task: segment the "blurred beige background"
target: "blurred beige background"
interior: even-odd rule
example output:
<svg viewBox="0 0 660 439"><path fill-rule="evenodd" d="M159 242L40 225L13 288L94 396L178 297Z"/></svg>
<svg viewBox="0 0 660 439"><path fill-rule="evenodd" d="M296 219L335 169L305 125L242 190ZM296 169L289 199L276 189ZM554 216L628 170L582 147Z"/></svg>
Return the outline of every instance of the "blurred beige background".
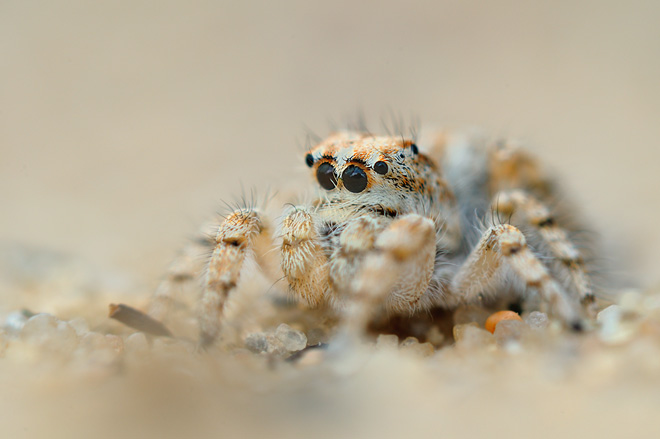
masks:
<svg viewBox="0 0 660 439"><path fill-rule="evenodd" d="M478 126L492 133L528 139L531 149L556 171L611 248L644 283L659 282L660 234L657 230L660 139L660 4L656 1L408 1L404 2L216 1L124 1L104 2L0 1L0 241L19 242L81 256L97 266L124 271L145 282L155 283L178 247L212 214L243 187L264 190L303 181L301 148L306 126L320 134L328 133L330 119L339 120L361 109L374 123L389 111L419 116L424 125L457 127Z"/></svg>

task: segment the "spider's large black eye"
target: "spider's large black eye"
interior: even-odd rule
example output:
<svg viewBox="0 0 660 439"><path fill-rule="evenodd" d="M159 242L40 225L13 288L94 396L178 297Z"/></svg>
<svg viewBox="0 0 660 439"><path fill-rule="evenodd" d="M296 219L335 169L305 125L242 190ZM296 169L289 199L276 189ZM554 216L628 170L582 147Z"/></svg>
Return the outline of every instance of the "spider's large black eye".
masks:
<svg viewBox="0 0 660 439"><path fill-rule="evenodd" d="M376 173L383 175L387 173L388 171L388 164L383 161L379 161L374 164L373 168Z"/></svg>
<svg viewBox="0 0 660 439"><path fill-rule="evenodd" d="M344 171L342 175L342 180L345 187L350 191L354 193L358 193L363 191L367 185L367 177L364 171L360 167L353 165L349 165Z"/></svg>
<svg viewBox="0 0 660 439"><path fill-rule="evenodd" d="M334 167L330 164L326 162L321 164L318 168L316 174L317 179L319 183L323 188L327 190L331 190L335 188L337 181L337 176L336 178Z"/></svg>
<svg viewBox="0 0 660 439"><path fill-rule="evenodd" d="M413 154L416 155L419 153L419 150L416 144L414 143L412 143L410 147Z"/></svg>
<svg viewBox="0 0 660 439"><path fill-rule="evenodd" d="M312 167L314 163L314 159L312 155L313 154L307 154L305 158L305 163L306 163L308 167Z"/></svg>

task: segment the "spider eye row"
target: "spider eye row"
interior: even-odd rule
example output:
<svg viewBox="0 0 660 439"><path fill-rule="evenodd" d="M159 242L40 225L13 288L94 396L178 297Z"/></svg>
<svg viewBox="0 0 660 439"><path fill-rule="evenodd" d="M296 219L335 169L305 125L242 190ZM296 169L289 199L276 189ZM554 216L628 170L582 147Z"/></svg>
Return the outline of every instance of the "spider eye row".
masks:
<svg viewBox="0 0 660 439"><path fill-rule="evenodd" d="M354 165L349 165L342 173L341 178L344 185L350 192L356 193L360 193L367 187L368 181L366 173L361 167ZM335 169L330 163L326 162L318 166L316 173L316 177L321 187L327 190L331 190L335 188L337 184L338 178L336 174ZM385 175L389 170L389 166L383 161L379 161L374 164L373 168L375 172L381 175ZM311 167L314 162L312 155L308 154L305 159L307 165Z"/></svg>

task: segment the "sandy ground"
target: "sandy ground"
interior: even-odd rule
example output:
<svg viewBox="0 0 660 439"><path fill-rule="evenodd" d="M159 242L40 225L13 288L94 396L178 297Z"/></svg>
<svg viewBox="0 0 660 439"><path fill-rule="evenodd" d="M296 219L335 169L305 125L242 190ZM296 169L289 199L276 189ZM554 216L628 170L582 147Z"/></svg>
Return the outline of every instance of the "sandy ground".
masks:
<svg viewBox="0 0 660 439"><path fill-rule="evenodd" d="M367 436L507 434L546 437L588 435L657 437L660 366L654 296L659 279L660 236L656 229L660 118L660 7L653 1L458 2L450 1L368 2L179 2L166 0L103 3L3 1L0 5L0 243L0 314L4 320L21 308L54 314L64 322L81 316L87 322L69 347L45 350L43 342L5 330L2 341L0 427L7 437L176 436L243 432L244 436ZM579 339L552 329L513 348L488 342L475 348L449 347L426 359L390 348L358 348L347 371L330 361L304 367L285 363L273 366L259 356L187 355L187 346L154 346L148 352L105 318L107 302L121 300L139 305L149 296L174 254L201 223L244 188L256 188L257 193L306 184L301 148L307 127L320 135L360 109L376 128L390 110L407 118L419 117L423 126L459 128L477 126L492 134L519 137L555 172L584 217L602 237L606 252L622 282L649 292L651 299L628 298L613 324L614 341L600 330ZM102 343L95 335L81 342L90 327L93 333L119 335Z"/></svg>

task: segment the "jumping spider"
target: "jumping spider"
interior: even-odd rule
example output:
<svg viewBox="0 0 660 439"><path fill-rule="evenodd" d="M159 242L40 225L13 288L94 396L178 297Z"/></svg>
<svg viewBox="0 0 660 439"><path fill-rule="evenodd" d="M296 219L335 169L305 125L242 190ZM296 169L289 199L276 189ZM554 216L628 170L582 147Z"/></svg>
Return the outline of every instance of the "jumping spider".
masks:
<svg viewBox="0 0 660 439"><path fill-rule="evenodd" d="M290 292L310 308L327 307L339 314L339 326L358 335L364 332L374 316L424 313L433 308L453 309L466 304L479 304L520 300L542 306L568 327L578 330L583 326L587 305L594 301L590 278L586 273L584 257L568 236L575 226L565 222L547 206L555 200L556 189L526 153L507 142L489 142L480 138L440 136L422 153L413 139L400 136L377 136L367 132L346 131L335 133L308 150L303 158L316 185L318 195L312 203L292 207L282 219L277 239L272 226L260 209L244 207L231 212L216 229L205 271L198 315L201 345L208 346L219 338L224 304L237 288L247 258L262 264L279 247L279 263L264 270L287 281ZM164 318L178 284L194 278L186 263L175 263L153 298L150 314L157 319Z"/></svg>

